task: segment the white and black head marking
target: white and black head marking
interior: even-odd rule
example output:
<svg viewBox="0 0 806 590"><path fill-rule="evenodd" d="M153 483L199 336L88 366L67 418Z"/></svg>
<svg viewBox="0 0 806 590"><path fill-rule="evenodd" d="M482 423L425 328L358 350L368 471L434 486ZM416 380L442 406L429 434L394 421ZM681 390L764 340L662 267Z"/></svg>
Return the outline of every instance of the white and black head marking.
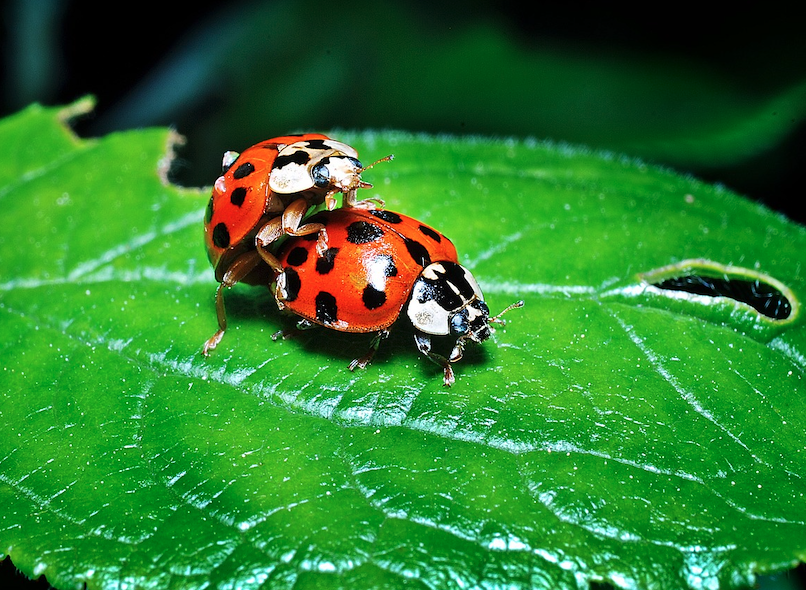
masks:
<svg viewBox="0 0 806 590"><path fill-rule="evenodd" d="M414 284L407 312L410 319L416 329L430 335L454 335L463 340L468 339L477 342L482 342L490 337L489 310L483 299L483 295L476 281L470 272L457 263L445 261L429 264Z"/></svg>
<svg viewBox="0 0 806 590"><path fill-rule="evenodd" d="M274 162L269 180L269 188L276 193L287 194L305 191L314 188L333 188L345 190L358 187L360 183L360 174L364 169L357 157L357 151L344 143L328 139L316 139L292 143L281 149Z"/></svg>
<svg viewBox="0 0 806 590"><path fill-rule="evenodd" d="M358 189L361 184L360 175L364 168L360 161L355 157L337 155L325 157L311 167L310 174L316 188L327 189L333 187L342 190Z"/></svg>

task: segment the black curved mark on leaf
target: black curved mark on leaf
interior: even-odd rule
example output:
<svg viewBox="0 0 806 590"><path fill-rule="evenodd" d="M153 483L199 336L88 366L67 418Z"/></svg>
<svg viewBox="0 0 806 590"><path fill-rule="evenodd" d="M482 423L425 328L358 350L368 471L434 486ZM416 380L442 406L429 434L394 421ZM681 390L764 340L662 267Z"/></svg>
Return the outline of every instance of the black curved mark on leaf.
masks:
<svg viewBox="0 0 806 590"><path fill-rule="evenodd" d="M727 297L749 305L765 316L777 320L784 320L790 317L792 310L792 303L776 288L759 280L747 280L727 277L721 278L715 278L693 274L669 279L653 284L653 286L663 289L682 291L698 295L703 295L711 297Z"/></svg>
<svg viewBox="0 0 806 590"><path fill-rule="evenodd" d="M709 260L697 259L682 262L645 273L643 277L646 282L662 291L671 291L687 293L699 296L728 298L751 307L766 318L777 321L790 320L800 305L788 287L772 277L751 269L724 265Z"/></svg>

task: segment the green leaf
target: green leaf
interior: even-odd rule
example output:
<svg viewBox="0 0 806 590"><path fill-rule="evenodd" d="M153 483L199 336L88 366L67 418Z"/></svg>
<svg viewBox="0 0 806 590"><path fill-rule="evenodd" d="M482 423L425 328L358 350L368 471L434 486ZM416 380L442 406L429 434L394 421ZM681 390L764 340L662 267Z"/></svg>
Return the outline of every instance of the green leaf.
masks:
<svg viewBox="0 0 806 590"><path fill-rule="evenodd" d="M628 159L554 144L369 132L341 135L369 161L393 152L396 158L365 173L391 209L403 211L445 231L480 282L493 312L522 297L527 305L509 313L507 326L456 364L457 384L443 388L440 369L416 352L411 330L400 324L367 370L350 373L347 363L365 352L369 337L321 330L276 343L269 336L292 322L279 314L267 288L238 286L226 294L231 328L210 359L199 355L200 346L215 331L214 280L201 243L201 218L209 192L171 187L158 174L175 139L167 129L147 129L80 141L63 126L64 111L34 106L0 123L0 192L5 224L0 237L0 350L3 356L0 455L0 547L26 575L45 576L55 586L174 588L446 588L450 587L581 588L595 580L627 588L729 588L750 584L755 573L781 570L806 557L806 446L804 396L806 341L801 301L806 293L806 230L723 189ZM746 304L764 295L782 312L777 320ZM671 289L666 280L705 287L706 294Z"/></svg>

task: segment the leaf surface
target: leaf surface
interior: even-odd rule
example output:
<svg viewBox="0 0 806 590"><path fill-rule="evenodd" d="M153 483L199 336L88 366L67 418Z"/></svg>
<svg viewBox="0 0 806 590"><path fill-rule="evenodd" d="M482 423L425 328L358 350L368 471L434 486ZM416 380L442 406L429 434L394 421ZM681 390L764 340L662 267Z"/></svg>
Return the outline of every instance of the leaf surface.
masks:
<svg viewBox="0 0 806 590"><path fill-rule="evenodd" d="M3 354L0 456L0 546L27 575L44 575L57 587L225 588L444 587L584 588L593 580L630 588L733 587L751 583L754 573L781 570L806 557L804 393L806 339L800 302L806 292L806 230L723 189L628 159L554 144L369 132L341 135L369 161L393 152L396 158L365 173L389 208L423 219L453 239L463 264L474 271L493 313L522 298L526 307L509 312L507 326L456 364L457 383L444 389L440 369L417 353L410 329L399 324L368 370L350 373L347 363L365 352L370 337L322 330L274 343L271 334L292 324L280 315L267 288L238 285L226 294L231 328L209 360L198 355L202 342L215 331L214 282L202 245L201 222L208 191L173 187L159 178L173 137L166 129L149 129L86 140L75 139L62 123L66 111L35 106L0 122L0 195L6 222L0 237L0 350ZM773 286L792 308L784 319L771 319L731 296L695 294L652 286L668 275Z"/></svg>

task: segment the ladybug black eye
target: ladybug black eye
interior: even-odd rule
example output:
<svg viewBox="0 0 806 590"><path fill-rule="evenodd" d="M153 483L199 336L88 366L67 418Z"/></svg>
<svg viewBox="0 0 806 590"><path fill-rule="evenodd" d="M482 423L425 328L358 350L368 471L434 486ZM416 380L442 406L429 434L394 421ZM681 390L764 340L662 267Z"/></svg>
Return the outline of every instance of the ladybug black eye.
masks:
<svg viewBox="0 0 806 590"><path fill-rule="evenodd" d="M321 188L327 188L330 184L330 172L325 162L318 163L312 167L310 173L316 187Z"/></svg>
<svg viewBox="0 0 806 590"><path fill-rule="evenodd" d="M454 315L451 319L451 326L452 330L455 334L462 335L467 333L469 327L468 322L467 314L462 312L461 312Z"/></svg>

